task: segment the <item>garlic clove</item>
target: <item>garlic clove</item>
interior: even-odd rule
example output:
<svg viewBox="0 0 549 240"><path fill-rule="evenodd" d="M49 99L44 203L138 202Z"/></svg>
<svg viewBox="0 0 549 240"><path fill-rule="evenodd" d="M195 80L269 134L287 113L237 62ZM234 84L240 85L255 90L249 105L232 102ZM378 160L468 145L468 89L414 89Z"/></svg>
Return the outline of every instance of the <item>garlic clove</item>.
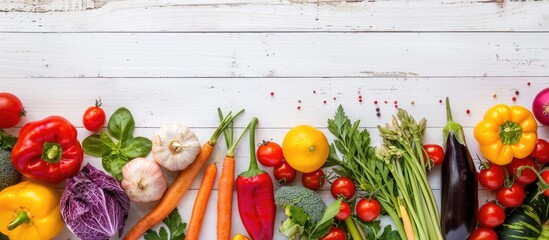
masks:
<svg viewBox="0 0 549 240"><path fill-rule="evenodd" d="M136 158L127 163L122 170L123 180L121 184L124 190L132 202L147 202L156 201L160 199L167 188L167 182L161 168L154 160L150 160L143 158Z"/></svg>

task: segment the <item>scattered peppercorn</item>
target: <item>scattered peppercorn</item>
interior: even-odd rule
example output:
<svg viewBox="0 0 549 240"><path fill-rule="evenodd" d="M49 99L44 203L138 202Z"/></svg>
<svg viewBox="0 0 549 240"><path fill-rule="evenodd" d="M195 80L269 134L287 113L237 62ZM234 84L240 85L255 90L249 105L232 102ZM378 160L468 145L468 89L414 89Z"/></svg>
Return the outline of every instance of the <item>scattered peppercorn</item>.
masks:
<svg viewBox="0 0 549 240"><path fill-rule="evenodd" d="M362 99L362 95L359 95L359 99Z"/></svg>
<svg viewBox="0 0 549 240"><path fill-rule="evenodd" d="M517 89L515 92L515 95L519 95L519 91Z"/></svg>
<svg viewBox="0 0 549 240"><path fill-rule="evenodd" d="M322 102L325 104L328 102L325 100Z"/></svg>
<svg viewBox="0 0 549 240"><path fill-rule="evenodd" d="M313 90L313 94L316 94L316 90Z"/></svg>
<svg viewBox="0 0 549 240"><path fill-rule="evenodd" d="M395 104L394 107L397 108L398 108L398 105Z"/></svg>
<svg viewBox="0 0 549 240"><path fill-rule="evenodd" d="M334 97L333 99L335 102L336 98L336 97Z"/></svg>
<svg viewBox="0 0 549 240"><path fill-rule="evenodd" d="M379 112L380 110L380 108L378 106L376 109L376 112Z"/></svg>
<svg viewBox="0 0 549 240"><path fill-rule="evenodd" d="M439 103L442 103L442 101L443 100L439 99Z"/></svg>
<svg viewBox="0 0 549 240"><path fill-rule="evenodd" d="M301 103L301 100L298 100L298 103Z"/></svg>
<svg viewBox="0 0 549 240"><path fill-rule="evenodd" d="M381 115L378 111L376 114L377 117L380 117Z"/></svg>
<svg viewBox="0 0 549 240"><path fill-rule="evenodd" d="M512 101L516 101L516 97L512 97Z"/></svg>
<svg viewBox="0 0 549 240"><path fill-rule="evenodd" d="M530 86L531 84L531 82L527 82L527 85Z"/></svg>
<svg viewBox="0 0 549 240"><path fill-rule="evenodd" d="M273 96L274 96L274 92L270 92L270 95Z"/></svg>
<svg viewBox="0 0 549 240"><path fill-rule="evenodd" d="M302 108L299 106L298 105L297 110L300 110Z"/></svg>
<svg viewBox="0 0 549 240"><path fill-rule="evenodd" d="M362 103L362 99L359 99L359 102Z"/></svg>
<svg viewBox="0 0 549 240"><path fill-rule="evenodd" d="M492 95L493 98L496 98L497 96L496 92L495 94L494 92Z"/></svg>
<svg viewBox="0 0 549 240"><path fill-rule="evenodd" d="M374 100L374 104L376 104L377 106L378 102L377 100L376 100Z"/></svg>
<svg viewBox="0 0 549 240"><path fill-rule="evenodd" d="M468 108L466 111L467 114L470 114L470 110Z"/></svg>
<svg viewBox="0 0 549 240"><path fill-rule="evenodd" d="M398 103L395 99L394 104L396 105Z"/></svg>
<svg viewBox="0 0 549 240"><path fill-rule="evenodd" d="M385 100L384 103L387 104L389 102Z"/></svg>
<svg viewBox="0 0 549 240"><path fill-rule="evenodd" d="M411 101L411 104L414 105L415 103L415 101Z"/></svg>

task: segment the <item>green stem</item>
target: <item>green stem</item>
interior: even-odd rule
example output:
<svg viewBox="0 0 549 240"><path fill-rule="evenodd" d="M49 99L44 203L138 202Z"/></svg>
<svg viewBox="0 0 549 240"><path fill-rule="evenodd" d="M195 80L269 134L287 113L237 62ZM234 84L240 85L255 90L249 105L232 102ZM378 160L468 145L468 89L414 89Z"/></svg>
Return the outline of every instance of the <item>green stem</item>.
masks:
<svg viewBox="0 0 549 240"><path fill-rule="evenodd" d="M230 158L234 157L234 153L237 146L245 134L250 128L252 124L252 122L251 121L238 138L228 149L226 157L232 157Z"/></svg>
<svg viewBox="0 0 549 240"><path fill-rule="evenodd" d="M398 213L395 212L395 208L399 207L395 205L394 207L392 206L388 203L384 201L380 201L381 204L383 208L388 214L391 218L399 234L401 239L407 239L403 224L401 219ZM395 196L391 196L392 199Z"/></svg>
<svg viewBox="0 0 549 240"><path fill-rule="evenodd" d="M362 240L362 239L359 233L357 228L356 227L352 218L353 217L348 217L345 221L345 223L353 240Z"/></svg>
<svg viewBox="0 0 549 240"><path fill-rule="evenodd" d="M502 143L505 144L517 144L520 139L522 135L522 127L518 124L514 122L508 121L507 121L502 125L500 126L499 133L500 138Z"/></svg>
<svg viewBox="0 0 549 240"><path fill-rule="evenodd" d="M223 133L225 140L227 148L228 150L232 144L233 139L232 138L230 135L230 133L233 129L231 124L228 128L223 131ZM217 110L220 122L222 122L224 118L221 110L218 106Z"/></svg>
<svg viewBox="0 0 549 240"><path fill-rule="evenodd" d="M231 113L231 112L225 116L225 118L221 121L219 126L218 127L214 132L212 135L212 136L209 141L209 144L213 146L217 143L217 140L219 137L224 131L233 121L236 117L238 117L243 111L244 113L244 108L237 113L237 114L233 116Z"/></svg>
<svg viewBox="0 0 549 240"><path fill-rule="evenodd" d="M250 131L249 129L250 137L250 162L248 170L239 175L245 177L252 177L264 172L264 171L260 170L257 163L255 149L255 131L258 120L255 116L251 121L250 126Z"/></svg>
<svg viewBox="0 0 549 240"><path fill-rule="evenodd" d="M27 211L21 210L16 217L12 222L8 224L7 228L9 231L13 230L19 226L21 224L30 222L30 220L26 212Z"/></svg>
<svg viewBox="0 0 549 240"><path fill-rule="evenodd" d="M447 122L454 122L453 119L450 106L449 99L450 98L446 97L446 101L445 102L446 108Z"/></svg>
<svg viewBox="0 0 549 240"><path fill-rule="evenodd" d="M44 142L43 147L41 158L45 161L51 164L52 164L56 163L60 161L63 153L63 149L59 143L51 142Z"/></svg>

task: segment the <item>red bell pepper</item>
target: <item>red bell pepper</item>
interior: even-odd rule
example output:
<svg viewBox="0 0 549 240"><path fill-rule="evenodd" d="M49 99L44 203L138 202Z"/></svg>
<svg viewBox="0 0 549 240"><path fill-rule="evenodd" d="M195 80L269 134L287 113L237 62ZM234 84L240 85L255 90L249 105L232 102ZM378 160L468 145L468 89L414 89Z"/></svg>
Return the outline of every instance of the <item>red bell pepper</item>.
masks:
<svg viewBox="0 0 549 240"><path fill-rule="evenodd" d="M11 159L15 168L25 176L31 179L45 182L55 184L60 182L68 177L74 176L80 169L83 159L83 152L80 144L77 138L77 133L76 129L69 121L62 117L58 116L51 116L42 120L28 123L21 129L18 139L12 151Z"/></svg>
<svg viewBox="0 0 549 240"><path fill-rule="evenodd" d="M254 117L252 120L250 132L250 164L249 169L238 176L236 181L236 185L239 213L242 221L248 233L253 240L273 240L275 218L276 214L276 207L274 199L274 192L272 180L268 173L259 169L256 159L255 146L255 130L258 120Z"/></svg>

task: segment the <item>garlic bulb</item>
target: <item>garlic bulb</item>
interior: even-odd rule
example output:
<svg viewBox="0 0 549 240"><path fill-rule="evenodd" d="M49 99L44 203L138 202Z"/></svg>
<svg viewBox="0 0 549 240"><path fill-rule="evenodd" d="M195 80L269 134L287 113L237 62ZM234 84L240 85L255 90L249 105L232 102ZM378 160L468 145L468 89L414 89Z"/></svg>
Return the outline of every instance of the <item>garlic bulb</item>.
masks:
<svg viewBox="0 0 549 240"><path fill-rule="evenodd" d="M152 151L153 157L158 164L169 170L174 171L183 170L193 162L200 151L201 147L198 139L194 133L189 128L179 124L168 124L161 127L161 129L154 135L152 143L153 143Z"/></svg>
<svg viewBox="0 0 549 240"><path fill-rule="evenodd" d="M167 182L161 168L155 161L142 158L135 158L125 165L122 170L123 179L121 185L130 200L136 202L149 202L159 200L167 188Z"/></svg>

